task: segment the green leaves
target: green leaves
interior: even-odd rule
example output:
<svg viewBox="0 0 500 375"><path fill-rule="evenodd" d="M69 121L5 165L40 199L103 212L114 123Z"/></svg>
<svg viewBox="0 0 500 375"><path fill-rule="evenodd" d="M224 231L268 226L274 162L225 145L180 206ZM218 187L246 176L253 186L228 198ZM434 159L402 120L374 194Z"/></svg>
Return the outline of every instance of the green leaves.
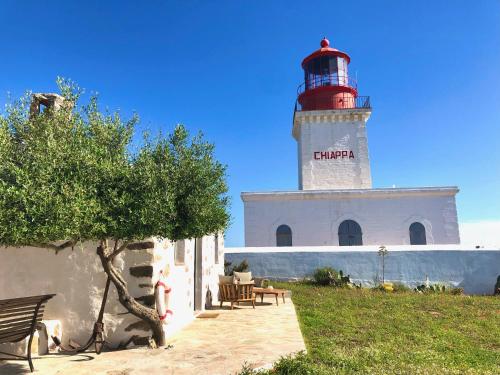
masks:
<svg viewBox="0 0 500 375"><path fill-rule="evenodd" d="M222 230L227 226L229 218L225 167L215 160L213 154L214 146L204 141L201 134L191 139L185 128L179 125L168 138L146 139L143 147L132 153L132 138L138 117L124 121L118 113L100 112L97 96L93 96L87 105L79 105L81 90L72 82L58 79L61 92L69 104L57 111L47 110L35 116L29 116L29 95L11 105L0 119L0 245L26 245L52 242L60 240L88 240L109 238L122 239L139 239L154 236L176 239L197 237Z"/></svg>
<svg viewBox="0 0 500 375"><path fill-rule="evenodd" d="M190 140L187 130L183 126L178 125L168 139L160 138L154 141L146 139L146 145L142 148L134 162L135 171L134 176L139 179L134 185L142 184L144 193L141 205L138 209L145 224L151 227L157 227L156 232L164 233L167 238L174 240L185 238L198 237L225 229L229 220L229 216L227 212L228 203L225 175L226 168L213 158L213 145L203 141L201 133Z"/></svg>

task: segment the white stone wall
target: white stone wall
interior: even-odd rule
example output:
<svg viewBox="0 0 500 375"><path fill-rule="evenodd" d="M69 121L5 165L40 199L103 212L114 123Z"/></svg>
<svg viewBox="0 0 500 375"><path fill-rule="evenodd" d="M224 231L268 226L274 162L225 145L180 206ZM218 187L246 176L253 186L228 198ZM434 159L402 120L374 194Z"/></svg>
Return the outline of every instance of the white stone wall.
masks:
<svg viewBox="0 0 500 375"><path fill-rule="evenodd" d="M218 301L218 275L224 275L224 239L222 235L217 236L218 244L218 253L219 251L218 263L215 263L215 252L216 248L215 243L215 238L211 236L203 237L203 254L202 265L203 273L201 301L201 306L205 309L207 301L208 293L211 295L213 305L216 305Z"/></svg>
<svg viewBox="0 0 500 375"><path fill-rule="evenodd" d="M312 111L296 112L294 120L294 135L298 143L299 177L299 190L336 189L359 189L372 187L366 130L366 123L370 114L370 110L330 110L326 111ZM343 151L348 153L330 158L331 153ZM329 153L328 156L322 157L322 153Z"/></svg>
<svg viewBox="0 0 500 375"><path fill-rule="evenodd" d="M86 342L91 333L99 311L106 277L96 252L96 244L87 243L82 247L64 250L56 255L53 251L36 248L0 248L0 299L19 297L42 294L57 293L55 297L48 302L44 319L61 319L63 327L63 342L67 343L70 338L82 344ZM195 315L194 258L195 240L186 240L184 264L174 264L174 244L166 240L150 240L151 248L139 250L126 250L115 259L115 265L121 272L128 285L130 293L145 304L151 304L154 287L162 270L166 276L167 282L172 288L170 295L170 308L175 313L166 331L168 337L193 320ZM114 347L134 335L145 337L150 336L150 332L137 323L139 319L127 313L118 301L115 289L112 284L104 316L106 340ZM208 286L213 292L218 282L218 275L223 273L224 253L222 236L219 236L219 264L215 264L214 247L214 236L207 236L202 239L202 266L201 283L202 309L205 305L205 296ZM131 275L135 266L135 271L146 272L147 276L137 277Z"/></svg>
<svg viewBox="0 0 500 375"><path fill-rule="evenodd" d="M338 245L338 227L342 221L350 219L356 221L361 226L364 245L392 245L409 244L409 225L414 222L421 222L426 230L427 244L460 244L455 198L458 188L445 188L383 189L311 191L256 193L241 193L244 204L245 234L245 246L276 246L276 230L279 225L286 224L291 228L293 237L293 246L311 246Z"/></svg>
<svg viewBox="0 0 500 375"><path fill-rule="evenodd" d="M431 283L439 283L463 288L467 294L493 294L495 284L500 272L500 249L475 249L454 245L433 245L431 246L388 246L388 254L385 258L385 281L402 282L413 287L423 284L428 276ZM381 258L378 254L378 246L341 247L335 246L322 247L311 247L285 248L281 247L251 248L226 248L226 259L236 264L246 259L253 274L257 277L265 277L273 279L299 279L312 276L316 268L330 266L349 275L354 282L370 286L378 284L382 277Z"/></svg>

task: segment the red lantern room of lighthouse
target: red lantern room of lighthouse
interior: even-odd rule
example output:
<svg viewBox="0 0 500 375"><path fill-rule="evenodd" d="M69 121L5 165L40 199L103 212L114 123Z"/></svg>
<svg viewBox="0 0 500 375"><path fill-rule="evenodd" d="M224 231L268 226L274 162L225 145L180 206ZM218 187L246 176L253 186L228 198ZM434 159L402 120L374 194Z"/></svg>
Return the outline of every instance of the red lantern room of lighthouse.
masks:
<svg viewBox="0 0 500 375"><path fill-rule="evenodd" d="M304 83L299 86L298 91L298 103L301 111L341 109L366 108L370 108L369 97L359 97L358 94L356 81L348 76L348 65L350 62L350 57L346 53L330 47L330 43L328 39L324 38L320 42L321 48L306 57L302 62L302 67L304 71Z"/></svg>

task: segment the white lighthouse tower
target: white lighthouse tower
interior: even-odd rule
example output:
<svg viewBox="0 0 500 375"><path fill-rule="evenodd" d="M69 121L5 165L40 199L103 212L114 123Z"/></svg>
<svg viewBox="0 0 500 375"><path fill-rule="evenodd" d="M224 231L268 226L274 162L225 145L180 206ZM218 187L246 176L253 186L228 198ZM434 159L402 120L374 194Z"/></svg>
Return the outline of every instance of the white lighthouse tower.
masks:
<svg viewBox="0 0 500 375"><path fill-rule="evenodd" d="M330 47L328 39L324 38L321 42L321 48L306 57L302 62L304 73L304 83L299 87L298 106L295 112L292 133L298 144L299 190L335 189L363 189L372 187L366 131L366 123L371 113L369 98L358 96L356 81L349 77L348 68L350 57L345 53Z"/></svg>

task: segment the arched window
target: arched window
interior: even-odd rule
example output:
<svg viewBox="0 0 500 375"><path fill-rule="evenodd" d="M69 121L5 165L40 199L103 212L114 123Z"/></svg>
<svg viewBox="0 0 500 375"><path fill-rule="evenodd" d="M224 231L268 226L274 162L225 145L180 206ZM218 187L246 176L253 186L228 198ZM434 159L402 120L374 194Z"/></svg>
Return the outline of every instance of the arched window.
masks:
<svg viewBox="0 0 500 375"><path fill-rule="evenodd" d="M410 225L409 229L410 239L410 244L413 245L426 245L426 233L425 228L422 223L417 222L415 222Z"/></svg>
<svg viewBox="0 0 500 375"><path fill-rule="evenodd" d="M276 233L276 246L280 247L285 246L292 246L292 233L291 228L287 225L281 225L277 228Z"/></svg>
<svg viewBox="0 0 500 375"><path fill-rule="evenodd" d="M344 220L339 226L338 232L339 242L339 246L358 246L362 245L362 233L361 228L358 223L352 220Z"/></svg>

